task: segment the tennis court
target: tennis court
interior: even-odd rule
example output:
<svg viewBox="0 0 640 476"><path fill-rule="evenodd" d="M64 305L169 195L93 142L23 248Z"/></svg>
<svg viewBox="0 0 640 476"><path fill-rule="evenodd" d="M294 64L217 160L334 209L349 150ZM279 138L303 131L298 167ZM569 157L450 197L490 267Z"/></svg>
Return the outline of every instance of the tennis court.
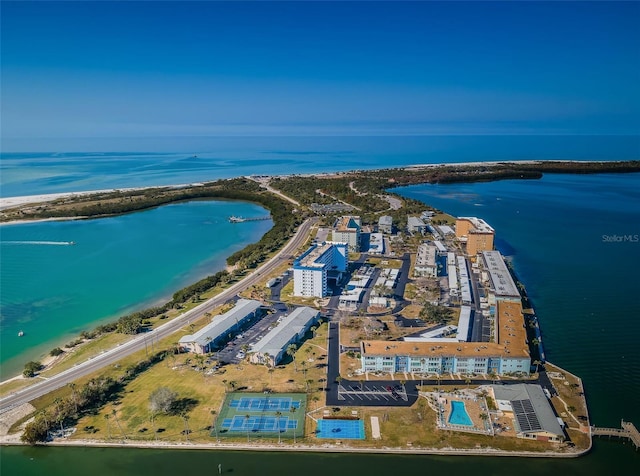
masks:
<svg viewBox="0 0 640 476"><path fill-rule="evenodd" d="M290 411L291 408L299 408L300 402L298 401L294 402L292 397L242 397L238 399L233 399L229 402L229 406L239 411L257 412L268 411Z"/></svg>
<svg viewBox="0 0 640 476"><path fill-rule="evenodd" d="M328 419L318 419L317 425L316 437L322 439L365 439L364 420L350 420Z"/></svg>
<svg viewBox="0 0 640 476"><path fill-rule="evenodd" d="M211 435L219 437L282 438L288 438L303 437L304 429L306 402L306 394L280 394L242 393L238 392L228 394L212 429Z"/></svg>

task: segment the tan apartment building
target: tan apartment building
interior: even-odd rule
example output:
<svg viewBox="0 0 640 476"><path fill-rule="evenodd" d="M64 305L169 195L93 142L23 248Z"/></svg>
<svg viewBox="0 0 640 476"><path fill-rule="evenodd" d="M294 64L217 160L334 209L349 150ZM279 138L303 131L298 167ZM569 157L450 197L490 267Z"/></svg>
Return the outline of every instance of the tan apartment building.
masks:
<svg viewBox="0 0 640 476"><path fill-rule="evenodd" d="M473 256L482 251L489 251L494 249L494 242L495 230L482 219L475 217L459 217L456 221L456 237L462 242L466 243L466 251L469 256Z"/></svg>

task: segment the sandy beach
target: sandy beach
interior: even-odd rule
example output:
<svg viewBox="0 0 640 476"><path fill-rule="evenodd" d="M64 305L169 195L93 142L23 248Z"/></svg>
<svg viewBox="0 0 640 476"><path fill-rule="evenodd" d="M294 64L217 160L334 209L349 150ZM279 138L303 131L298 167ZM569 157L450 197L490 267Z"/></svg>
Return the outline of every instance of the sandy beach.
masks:
<svg viewBox="0 0 640 476"><path fill-rule="evenodd" d="M164 185L100 190L33 195L10 197L0 197L0 210L33 203L39 203L77 196L85 196L94 194L109 193L119 191L132 191L143 190L153 188L180 188L184 187L202 185L202 183L192 183L190 184ZM423 164L395 167L399 170L414 170L424 168L470 166L495 166L507 164L534 164L540 162L536 160L523 160L521 161L502 161L480 162L444 163ZM303 174L295 174L301 176L308 176L329 177L348 174L356 171L334 172ZM277 175L261 175L261 177L276 178L286 178L292 174L279 174ZM594 163L599 163L602 161L577 161L563 160L559 162L573 163L575 162ZM72 218L56 218L48 220L67 220ZM12 221L11 224L23 223L23 221ZM34 223L34 220L25 220L24 222ZM377 169L367 170L370 172Z"/></svg>

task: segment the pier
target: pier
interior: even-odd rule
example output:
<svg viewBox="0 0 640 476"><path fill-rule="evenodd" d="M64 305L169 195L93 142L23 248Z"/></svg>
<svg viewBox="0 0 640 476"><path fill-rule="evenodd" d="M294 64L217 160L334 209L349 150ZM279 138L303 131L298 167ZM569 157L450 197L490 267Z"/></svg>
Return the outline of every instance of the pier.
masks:
<svg viewBox="0 0 640 476"><path fill-rule="evenodd" d="M240 216L230 216L228 220L232 223L240 223L250 221L257 221L270 220L271 216L269 214L269 216L244 218Z"/></svg>
<svg viewBox="0 0 640 476"><path fill-rule="evenodd" d="M633 423L622 420L621 423L621 428L617 428L591 427L591 436L614 436L622 438L629 438L635 446L636 450L640 447L640 433Z"/></svg>

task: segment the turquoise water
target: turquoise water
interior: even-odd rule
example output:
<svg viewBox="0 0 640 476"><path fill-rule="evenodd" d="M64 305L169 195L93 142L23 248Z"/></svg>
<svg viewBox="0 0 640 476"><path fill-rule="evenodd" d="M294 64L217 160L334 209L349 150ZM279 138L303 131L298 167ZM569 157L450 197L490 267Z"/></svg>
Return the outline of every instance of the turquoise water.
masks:
<svg viewBox="0 0 640 476"><path fill-rule="evenodd" d="M473 423L466 410L464 402L455 400L451 400L451 406L452 410L450 415L448 419L448 423L456 425L469 426L473 426Z"/></svg>
<svg viewBox="0 0 640 476"><path fill-rule="evenodd" d="M87 140L85 152L64 152L67 146L62 144L59 151L0 154L0 193L3 197L47 193L186 183L255 174L290 174L395 167L414 164L450 162L537 159L598 160L627 160L640 158L640 141L638 136L507 135L463 136L435 136L344 137L234 137L132 140L130 152L104 152L110 146L97 139Z"/></svg>
<svg viewBox="0 0 640 476"><path fill-rule="evenodd" d="M199 201L165 206L142 212L115 217L81 221L49 222L0 226L0 331L2 375L3 380L20 371L27 360L39 357L56 346L68 342L82 331L94 328L98 323L138 309L166 302L176 290L224 268L226 256L257 240L272 226L270 220L232 224L225 219L230 215L263 216L268 213L264 208L249 203L222 201ZM52 243L64 243L74 241L76 245L60 245ZM18 337L18 331L24 331L24 337Z"/></svg>
<svg viewBox="0 0 640 476"><path fill-rule="evenodd" d="M497 229L497 247L511 257L533 300L542 325L543 339L548 359L581 376L584 380L592 419L597 425L616 426L623 417L640 425L640 408L636 402L640 391L640 354L637 350L637 338L640 333L640 308L635 297L638 289L637 267L640 262L640 244L630 241L617 241L604 237L640 235L640 175L549 175L538 181L507 181L486 183L407 187L398 191L458 215L480 215ZM75 448L1 448L0 471L3 475L107 475L153 475L200 474L205 467L215 473L218 464L223 464L223 472L238 475L275 475L296 474L302 467L308 476L326 475L330 468L334 474L359 474L382 475L429 470L449 474L477 474L498 475L514 472L523 475L554 474L589 476L617 473L632 474L640 467L640 455L631 444L599 438L589 456L570 460L470 457L444 457L397 455L297 454L209 451ZM442 156L435 154L432 161L442 161ZM620 158L613 152L610 158Z"/></svg>

